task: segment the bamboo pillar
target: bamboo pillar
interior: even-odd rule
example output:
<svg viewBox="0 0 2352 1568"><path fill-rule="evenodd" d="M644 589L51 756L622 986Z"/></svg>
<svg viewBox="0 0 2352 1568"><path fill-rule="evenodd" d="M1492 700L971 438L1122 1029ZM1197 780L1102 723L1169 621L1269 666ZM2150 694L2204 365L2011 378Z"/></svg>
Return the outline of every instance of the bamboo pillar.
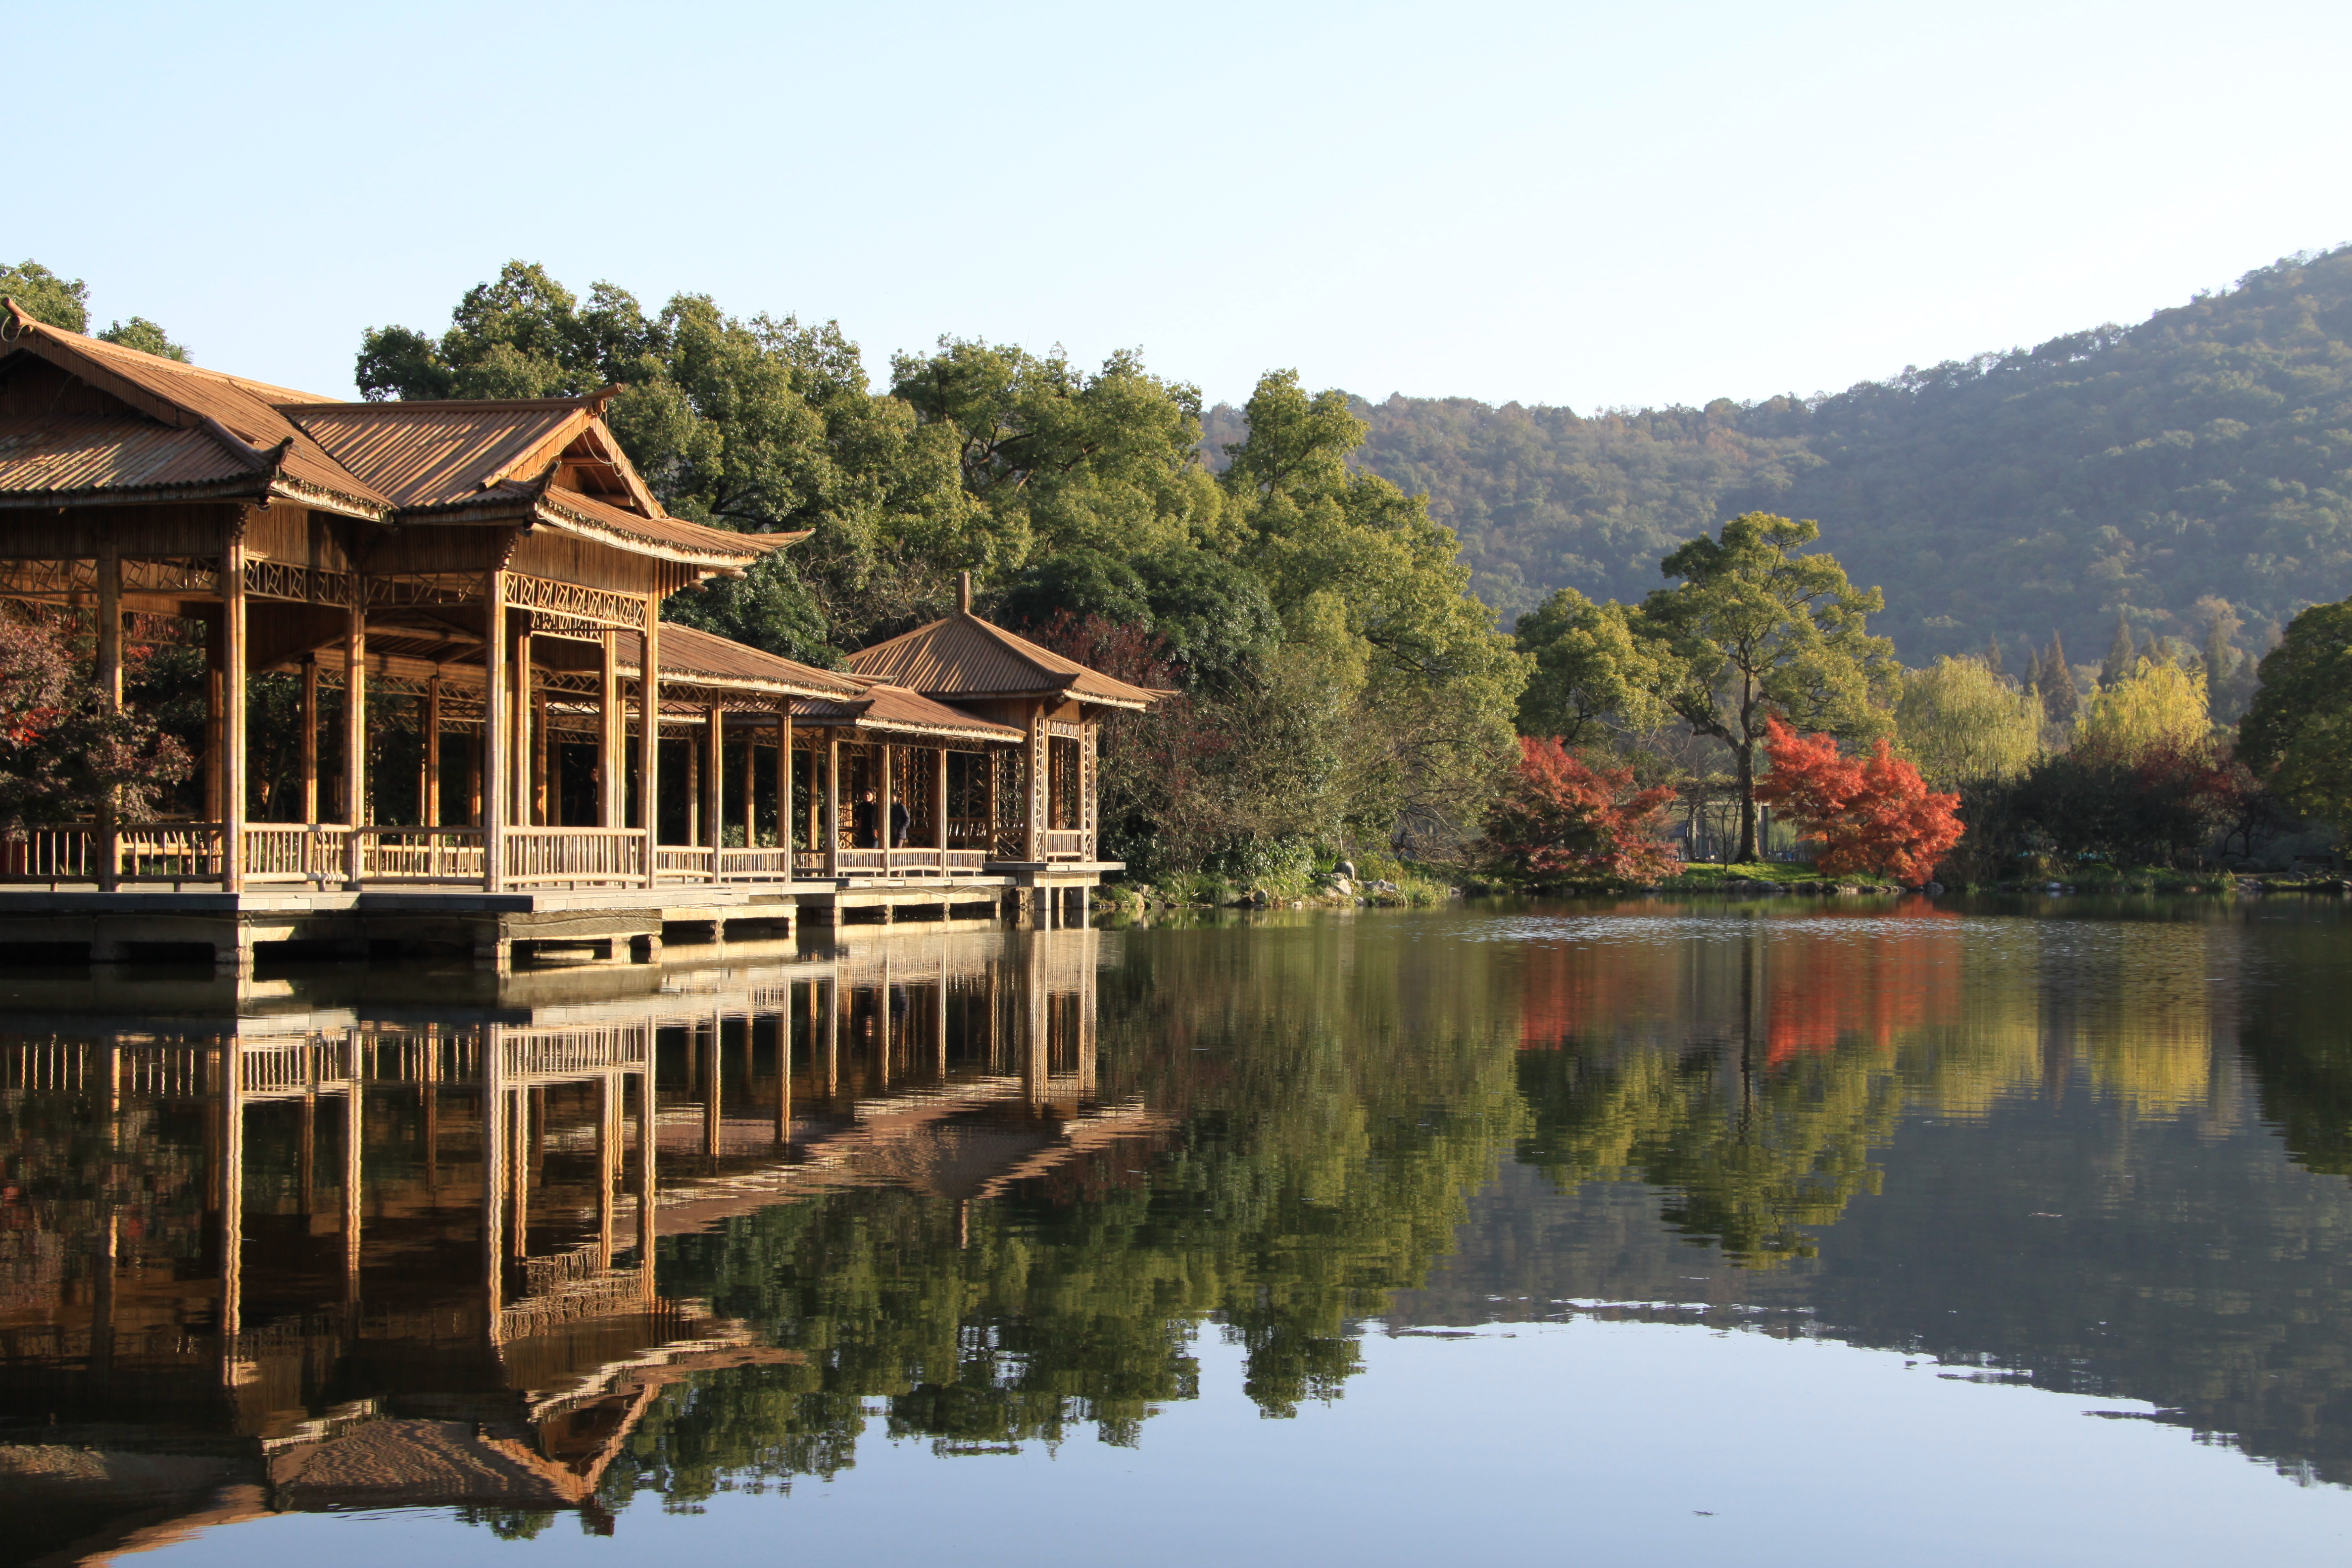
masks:
<svg viewBox="0 0 2352 1568"><path fill-rule="evenodd" d="M640 826L646 835L645 879L649 889L657 881L659 705L659 598L650 595L644 600L640 651L639 707L640 715L638 784ZM646 1257L650 1269L650 1251Z"/></svg>
<svg viewBox="0 0 2352 1568"><path fill-rule="evenodd" d="M422 825L431 829L442 826L442 752L443 690L442 679L437 673L428 679L424 715L425 785L421 799Z"/></svg>
<svg viewBox="0 0 2352 1568"><path fill-rule="evenodd" d="M793 868L793 709L784 708L776 712L776 847L783 851L785 875L790 875Z"/></svg>
<svg viewBox="0 0 2352 1568"><path fill-rule="evenodd" d="M709 754L705 787L707 841L711 851L709 880L719 882L724 840L725 767L725 710L714 704L707 708L706 747Z"/></svg>
<svg viewBox="0 0 2352 1568"><path fill-rule="evenodd" d="M302 819L307 826L320 823L319 766L320 666L315 653L304 657L302 670L301 730L299 745Z"/></svg>
<svg viewBox="0 0 2352 1568"><path fill-rule="evenodd" d="M618 633L607 629L600 637L598 741L599 825L609 831L626 827L626 732L618 671Z"/></svg>
<svg viewBox="0 0 2352 1568"><path fill-rule="evenodd" d="M203 762L205 820L215 823L221 821L223 795L221 770L223 749L222 738L225 701L223 679L224 663L223 650L225 609L222 616L206 620L206 723Z"/></svg>
<svg viewBox="0 0 2352 1568"><path fill-rule="evenodd" d="M946 868L945 852L949 842L948 820L949 816L948 798L950 768L948 749L943 745L938 750L933 802L933 825L935 846L940 852L940 871L944 875Z"/></svg>
<svg viewBox="0 0 2352 1568"><path fill-rule="evenodd" d="M347 605L344 647L345 679L343 822L353 827L367 825L367 737L365 590L363 582L355 573L352 579L352 600Z"/></svg>
<svg viewBox="0 0 2352 1568"><path fill-rule="evenodd" d="M841 747L837 731L830 731L827 737L827 752L824 785L823 793L825 868L828 875L834 874L837 868L837 851L840 846L839 802Z"/></svg>
<svg viewBox="0 0 2352 1568"><path fill-rule="evenodd" d="M509 679L507 658L509 644L505 629L507 575L503 570L489 574L485 606L485 697L478 780L479 786L479 816L484 834L486 890L500 891L504 885L504 838L509 795L509 775L508 711L504 698Z"/></svg>
<svg viewBox="0 0 2352 1568"><path fill-rule="evenodd" d="M896 748L885 741L878 748L880 763L876 818L877 847L886 851L883 863L887 872L890 863L887 852L895 847L892 822L894 800L894 755Z"/></svg>
<svg viewBox="0 0 2352 1568"><path fill-rule="evenodd" d="M707 707L703 749L705 752L702 799L704 819L703 841L710 850L709 881L719 881L720 858L724 843L725 771L724 710L715 704Z"/></svg>
<svg viewBox="0 0 2352 1568"><path fill-rule="evenodd" d="M243 888L245 861L243 832L247 816L247 651L243 522L241 519L221 558L219 582L223 600L221 714L222 840L221 861L223 891L238 893Z"/></svg>
<svg viewBox="0 0 2352 1568"><path fill-rule="evenodd" d="M1026 745L1029 774L1024 813L1024 860L1034 864L1044 859L1044 819L1049 796L1049 753L1043 704L1031 702Z"/></svg>
<svg viewBox="0 0 2352 1568"><path fill-rule="evenodd" d="M510 616L512 649L509 658L509 689L505 695L510 710L512 729L509 765L512 783L510 813L512 824L519 829L534 826L536 770L533 766L533 730L530 700L533 679L531 638L529 610Z"/></svg>
<svg viewBox="0 0 2352 1568"><path fill-rule="evenodd" d="M740 816L742 824L747 849L758 847L757 783L758 776L757 761L758 743L756 732L747 728L744 762L740 786Z"/></svg>
<svg viewBox="0 0 2352 1568"><path fill-rule="evenodd" d="M532 825L547 826L562 826L560 781L553 777L551 765L557 755L552 750L551 732L548 721L549 694L543 684L532 691L530 698L532 729Z"/></svg>
<svg viewBox="0 0 2352 1568"><path fill-rule="evenodd" d="M98 561L98 627L95 678L100 702L110 711L121 709L123 697L121 590L121 561L118 543L110 537L100 542ZM119 884L118 812L113 791L109 790L99 805L95 852L98 887L103 891L113 891Z"/></svg>
<svg viewBox="0 0 2352 1568"><path fill-rule="evenodd" d="M698 847L703 845L703 769L701 760L702 746L690 732L687 746L687 844Z"/></svg>

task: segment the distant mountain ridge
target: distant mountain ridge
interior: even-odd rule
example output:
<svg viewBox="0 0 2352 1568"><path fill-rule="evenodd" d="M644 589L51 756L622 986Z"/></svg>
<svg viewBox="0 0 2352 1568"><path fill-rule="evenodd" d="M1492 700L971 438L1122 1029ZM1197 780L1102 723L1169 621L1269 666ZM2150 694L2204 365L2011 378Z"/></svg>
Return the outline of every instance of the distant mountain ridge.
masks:
<svg viewBox="0 0 2352 1568"><path fill-rule="evenodd" d="M1893 635L1907 661L2062 632L2079 658L2108 646L2119 608L2137 629L2196 640L2225 605L2254 637L2308 604L2352 596L2352 246L2286 258L2134 327L2103 326L2019 350L1915 370L1832 395L1579 415L1566 408L1401 396L1358 406L1371 430L1356 463L1431 500L1433 513L1459 532L1478 594L1510 619L1562 585L1601 598L1636 599L1660 584L1657 560L1675 544L1747 510L1818 519L1825 548L1888 598L1875 626ZM1209 449L1238 437L1239 415L1221 406L1207 419Z"/></svg>

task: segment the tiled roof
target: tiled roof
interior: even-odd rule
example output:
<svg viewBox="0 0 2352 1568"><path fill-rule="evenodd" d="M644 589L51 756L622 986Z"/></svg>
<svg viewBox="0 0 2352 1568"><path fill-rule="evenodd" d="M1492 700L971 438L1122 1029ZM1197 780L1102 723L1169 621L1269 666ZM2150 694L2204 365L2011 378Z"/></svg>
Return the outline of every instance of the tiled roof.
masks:
<svg viewBox="0 0 2352 1568"><path fill-rule="evenodd" d="M1148 708L1166 693L1118 681L992 624L967 611L958 613L851 655L845 662L852 672L939 697L956 698L1075 695L1087 700L1119 707Z"/></svg>

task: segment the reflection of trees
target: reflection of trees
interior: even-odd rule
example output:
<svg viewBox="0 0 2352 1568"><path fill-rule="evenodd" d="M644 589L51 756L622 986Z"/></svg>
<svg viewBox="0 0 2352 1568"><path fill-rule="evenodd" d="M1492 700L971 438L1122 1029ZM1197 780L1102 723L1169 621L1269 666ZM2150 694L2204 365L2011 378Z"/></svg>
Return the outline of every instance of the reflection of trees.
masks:
<svg viewBox="0 0 2352 1568"><path fill-rule="evenodd" d="M718 1314L747 1320L803 1360L711 1375L651 1411L633 1439L634 1473L612 1472L608 1489L656 1486L675 1499L835 1469L849 1462L877 1398L889 1436L929 1437L948 1452L1056 1438L1089 1424L1104 1441L1133 1442L1154 1406L1197 1393L1192 1335L1212 1321L1245 1352L1245 1392L1270 1416L1337 1394L1360 1364L1350 1325L1425 1276L1518 1123L1494 952L1427 952L1375 927L1361 942L1354 926L1321 922L1162 934L1103 977L1101 1068L1106 1099L1139 1092L1181 1125L1157 1150L1116 1142L969 1209L900 1191L856 1190L765 1210L663 1245L664 1289L709 1300Z"/></svg>

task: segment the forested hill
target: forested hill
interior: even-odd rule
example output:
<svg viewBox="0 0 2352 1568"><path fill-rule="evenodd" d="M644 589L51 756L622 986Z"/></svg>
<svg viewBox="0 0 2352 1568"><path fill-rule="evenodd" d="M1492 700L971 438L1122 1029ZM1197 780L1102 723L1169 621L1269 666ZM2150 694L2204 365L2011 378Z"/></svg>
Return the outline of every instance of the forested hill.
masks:
<svg viewBox="0 0 2352 1568"><path fill-rule="evenodd" d="M2228 602L2255 632L2310 603L2352 596L2352 247L2284 261L2133 328L2100 327L2023 350L1938 365L1823 397L1578 416L1567 409L1405 397L1359 406L1372 432L1357 462L1412 490L1427 490L1435 514L1459 531L1479 594L1510 617L1563 584L1599 597L1636 598L1658 584L1657 560L1672 545L1748 509L1815 519L1856 580L1885 588L1888 630L1907 660L2061 630L2079 658L2108 647L2119 605L2141 629L2199 639L2218 599Z"/></svg>

